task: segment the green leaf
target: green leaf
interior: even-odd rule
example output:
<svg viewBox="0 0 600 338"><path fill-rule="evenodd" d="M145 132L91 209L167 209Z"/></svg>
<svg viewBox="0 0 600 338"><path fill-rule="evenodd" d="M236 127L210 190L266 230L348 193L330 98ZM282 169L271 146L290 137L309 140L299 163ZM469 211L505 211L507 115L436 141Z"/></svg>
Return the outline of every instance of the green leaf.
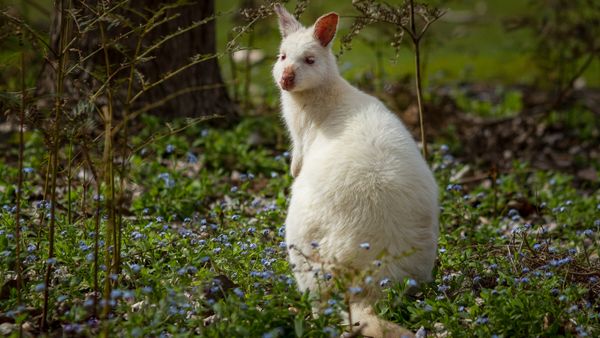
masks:
<svg viewBox="0 0 600 338"><path fill-rule="evenodd" d="M294 326L295 332L297 337L301 337L303 336L304 328L303 324L304 320L302 316L297 316L294 321Z"/></svg>

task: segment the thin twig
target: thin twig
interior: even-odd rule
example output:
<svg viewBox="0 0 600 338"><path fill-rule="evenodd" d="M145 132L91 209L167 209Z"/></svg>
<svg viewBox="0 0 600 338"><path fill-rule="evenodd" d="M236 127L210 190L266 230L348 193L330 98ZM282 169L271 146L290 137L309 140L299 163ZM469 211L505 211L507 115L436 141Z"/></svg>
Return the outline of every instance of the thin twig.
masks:
<svg viewBox="0 0 600 338"><path fill-rule="evenodd" d="M24 28L28 32L35 37L37 41L41 43L56 57L58 57L58 52L52 48L48 42L46 37L40 34L34 29L28 25L22 20L11 15L5 11L0 11L0 15L5 17L11 22L19 27Z"/></svg>
<svg viewBox="0 0 600 338"><path fill-rule="evenodd" d="M94 220L94 264L93 268L94 280L94 287L93 300L94 304L93 313L94 317L97 317L98 301L99 290L98 275L99 265L98 267L99 245L99 234L100 212L100 208L101 202L99 197L100 195L100 183L99 179L89 155L85 141L82 144L82 151L85 160L91 173L95 183L96 193L96 208Z"/></svg>
<svg viewBox="0 0 600 338"><path fill-rule="evenodd" d="M168 73L158 80L152 83L147 85L136 93L132 98L130 102L132 103L136 101L142 94L166 81L182 72L187 69L198 64L206 61L212 59L220 57L224 53L215 54L202 56L199 56L189 63L173 71Z"/></svg>
<svg viewBox="0 0 600 338"><path fill-rule="evenodd" d="M59 131L61 127L62 111L62 100L64 85L64 66L67 62L68 53L64 47L69 33L66 17L66 5L65 0L60 0L60 8L61 18L60 23L59 48L60 46L56 82L55 111L53 136L50 160L51 164L50 185L50 191L51 195L50 199L49 244L48 259L46 263L46 272L44 280L44 292L43 309L40 326L43 331L47 329L48 306L51 276L53 268L55 231L56 217L57 187L58 161L60 144L59 139Z"/></svg>
<svg viewBox="0 0 600 338"><path fill-rule="evenodd" d="M112 144L113 138L111 133L113 116L113 97L112 88L109 81L106 87L107 101L106 111L104 111L104 116L105 132L103 160L104 164L104 183L107 190L105 199L108 213L107 223L105 229L105 258L106 272L104 284L104 305L102 315L103 318L107 319L110 309L111 276L114 267L116 251L114 246L116 241L115 236L114 174L113 171L113 153ZM99 28L101 36L101 43L104 50L104 56L105 68L107 77L111 75L110 62L108 54L108 43L103 22L99 22ZM108 331L108 324L105 324L104 329Z"/></svg>
<svg viewBox="0 0 600 338"><path fill-rule="evenodd" d="M21 48L21 101L19 119L19 146L18 169L18 177L16 197L15 229L16 251L16 260L15 265L17 277L17 286L16 290L17 296L17 302L20 306L22 300L21 295L22 283L21 254L21 236L20 227L22 190L23 182L23 169L24 147L24 127L25 113L26 95L25 72L25 55L23 43L22 34L20 34L19 44Z"/></svg>

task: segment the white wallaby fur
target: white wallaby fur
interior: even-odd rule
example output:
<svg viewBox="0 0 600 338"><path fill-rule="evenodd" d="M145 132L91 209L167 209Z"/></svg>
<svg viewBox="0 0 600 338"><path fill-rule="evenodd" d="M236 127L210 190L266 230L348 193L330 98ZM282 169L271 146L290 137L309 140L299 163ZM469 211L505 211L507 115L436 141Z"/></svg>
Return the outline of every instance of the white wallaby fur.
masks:
<svg viewBox="0 0 600 338"><path fill-rule="evenodd" d="M350 315L353 323L359 322L362 334L375 337L389 337L412 336L411 332L376 316L373 306L379 295L379 280L386 278L397 282L409 277L419 281L430 281L436 255L438 234L438 189L433 176L410 134L400 120L377 99L355 88L340 76L331 47L331 42L337 29L338 15L334 13L325 14L311 27L305 28L281 6L275 5L283 38L278 59L273 70L273 76L280 87L283 116L293 142L291 172L295 178L286 223L286 235L292 267L300 290L309 292L318 299L323 291L324 280L318 272L355 271L357 276L366 271L376 282L361 287L365 290L352 298ZM379 258L383 264L373 271L374 263Z"/></svg>

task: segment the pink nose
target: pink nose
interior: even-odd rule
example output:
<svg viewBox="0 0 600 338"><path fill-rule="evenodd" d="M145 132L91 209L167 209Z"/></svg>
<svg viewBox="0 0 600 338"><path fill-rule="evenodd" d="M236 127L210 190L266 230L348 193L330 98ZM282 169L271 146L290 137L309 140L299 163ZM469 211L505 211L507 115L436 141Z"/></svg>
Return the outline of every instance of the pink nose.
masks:
<svg viewBox="0 0 600 338"><path fill-rule="evenodd" d="M295 74L293 71L289 69L285 69L282 76L280 83L282 89L287 90L288 90L294 87Z"/></svg>

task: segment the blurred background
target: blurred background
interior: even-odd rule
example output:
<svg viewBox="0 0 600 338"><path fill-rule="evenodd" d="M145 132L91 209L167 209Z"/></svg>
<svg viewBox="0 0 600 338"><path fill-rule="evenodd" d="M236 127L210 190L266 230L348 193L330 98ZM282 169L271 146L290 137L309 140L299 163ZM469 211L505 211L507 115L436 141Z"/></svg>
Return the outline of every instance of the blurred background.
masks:
<svg viewBox="0 0 600 338"><path fill-rule="evenodd" d="M510 167L515 159L531 163L535 167L567 171L586 181L597 182L600 67L600 3L591 0L487 1L436 1L425 3L444 12L443 16L431 26L420 43L423 86L428 141L448 144L466 159L485 168L497 166ZM277 116L278 90L271 77L271 70L280 40L276 19L271 12L271 1L243 0L191 1L179 22L169 23L173 29L209 17L215 19L160 51L141 71L150 78L175 64L175 60L187 60L193 55L216 53L215 57L186 71L187 78L179 75L180 88L197 88L175 99L162 110L148 110L158 115L187 117L217 114L231 117L227 122L250 116ZM372 1L290 1L285 5L307 26L324 13L335 10L342 16L333 50L338 55L341 74L352 83L384 100L405 121L418 138L418 117L415 100L413 47L406 35L398 49L392 46L397 28L387 23L371 23L342 47L342 41L361 14L355 5L359 3L378 4ZM2 0L1 5L11 16L21 18L53 44L56 36L52 19L56 17L52 1L30 0ZM19 47L10 25L4 25L0 53L0 91L17 91ZM41 93L49 77L38 42L31 45L26 57L28 84ZM132 8L147 9L168 1L128 1ZM178 90L178 84L155 89L148 95L162 97ZM91 33L78 46L82 51L99 42ZM388 1L389 5L399 7L403 1ZM153 39L168 34L158 29ZM222 89L203 88L215 83Z"/></svg>

